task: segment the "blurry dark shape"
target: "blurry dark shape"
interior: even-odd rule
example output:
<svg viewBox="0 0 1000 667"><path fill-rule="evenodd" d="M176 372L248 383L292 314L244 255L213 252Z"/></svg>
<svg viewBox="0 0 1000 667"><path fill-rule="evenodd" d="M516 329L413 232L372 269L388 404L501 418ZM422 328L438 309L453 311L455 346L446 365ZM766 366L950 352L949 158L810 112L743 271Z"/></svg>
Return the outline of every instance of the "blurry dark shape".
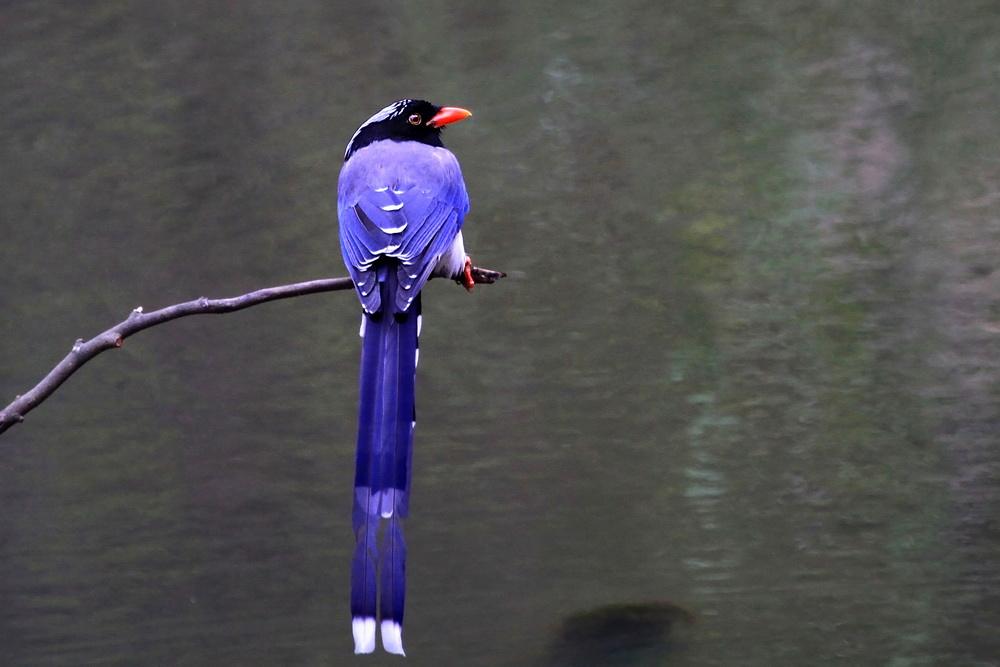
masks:
<svg viewBox="0 0 1000 667"><path fill-rule="evenodd" d="M550 646L548 665L572 666L599 665L663 664L669 654L680 648L678 628L694 624L695 616L690 611L666 601L647 602L612 604L576 613L566 618L558 629L558 634Z"/></svg>

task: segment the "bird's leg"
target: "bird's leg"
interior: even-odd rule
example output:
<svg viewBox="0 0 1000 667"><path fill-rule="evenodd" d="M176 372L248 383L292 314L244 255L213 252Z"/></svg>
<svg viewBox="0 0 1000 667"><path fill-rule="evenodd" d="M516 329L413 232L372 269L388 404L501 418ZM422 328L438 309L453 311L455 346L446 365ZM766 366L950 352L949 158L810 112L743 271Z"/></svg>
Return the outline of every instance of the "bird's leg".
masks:
<svg viewBox="0 0 1000 667"><path fill-rule="evenodd" d="M472 262L470 257L466 256L462 275L460 281L467 291L471 292L476 284L472 274Z"/></svg>

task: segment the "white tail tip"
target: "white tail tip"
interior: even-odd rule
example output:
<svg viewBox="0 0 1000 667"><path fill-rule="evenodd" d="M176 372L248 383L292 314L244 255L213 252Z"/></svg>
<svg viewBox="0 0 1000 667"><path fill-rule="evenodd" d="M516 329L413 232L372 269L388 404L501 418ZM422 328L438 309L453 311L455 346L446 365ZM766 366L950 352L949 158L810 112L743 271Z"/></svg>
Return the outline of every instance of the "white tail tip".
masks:
<svg viewBox="0 0 1000 667"><path fill-rule="evenodd" d="M384 619L381 623L381 632L382 644L385 651L389 653L405 656L401 635L402 629L400 625L394 621Z"/></svg>
<svg viewBox="0 0 1000 667"><path fill-rule="evenodd" d="M365 654L372 653L375 648L375 618L367 617L356 617L352 619L352 629L355 646L355 654Z"/></svg>

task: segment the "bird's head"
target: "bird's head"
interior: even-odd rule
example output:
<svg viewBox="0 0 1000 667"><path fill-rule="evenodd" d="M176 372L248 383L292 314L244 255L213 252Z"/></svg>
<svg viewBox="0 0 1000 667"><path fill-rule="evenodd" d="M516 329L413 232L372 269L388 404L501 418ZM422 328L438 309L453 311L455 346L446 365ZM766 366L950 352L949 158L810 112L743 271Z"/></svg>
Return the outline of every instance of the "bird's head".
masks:
<svg viewBox="0 0 1000 667"><path fill-rule="evenodd" d="M440 136L443 126L466 119L472 114L467 110L456 107L440 107L423 100L403 99L390 104L372 116L361 125L353 135L345 153L345 161L349 159L353 153L373 142L386 139L398 141L414 141L434 146L443 146Z"/></svg>

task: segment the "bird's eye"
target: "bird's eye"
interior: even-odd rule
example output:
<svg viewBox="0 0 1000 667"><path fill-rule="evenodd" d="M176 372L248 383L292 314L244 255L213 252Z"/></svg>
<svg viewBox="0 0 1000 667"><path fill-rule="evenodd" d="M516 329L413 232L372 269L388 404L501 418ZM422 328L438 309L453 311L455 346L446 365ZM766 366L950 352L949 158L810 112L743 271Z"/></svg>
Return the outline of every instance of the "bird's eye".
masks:
<svg viewBox="0 0 1000 667"><path fill-rule="evenodd" d="M422 121L421 115L417 114L413 114L409 116L408 121L411 125L420 125Z"/></svg>

